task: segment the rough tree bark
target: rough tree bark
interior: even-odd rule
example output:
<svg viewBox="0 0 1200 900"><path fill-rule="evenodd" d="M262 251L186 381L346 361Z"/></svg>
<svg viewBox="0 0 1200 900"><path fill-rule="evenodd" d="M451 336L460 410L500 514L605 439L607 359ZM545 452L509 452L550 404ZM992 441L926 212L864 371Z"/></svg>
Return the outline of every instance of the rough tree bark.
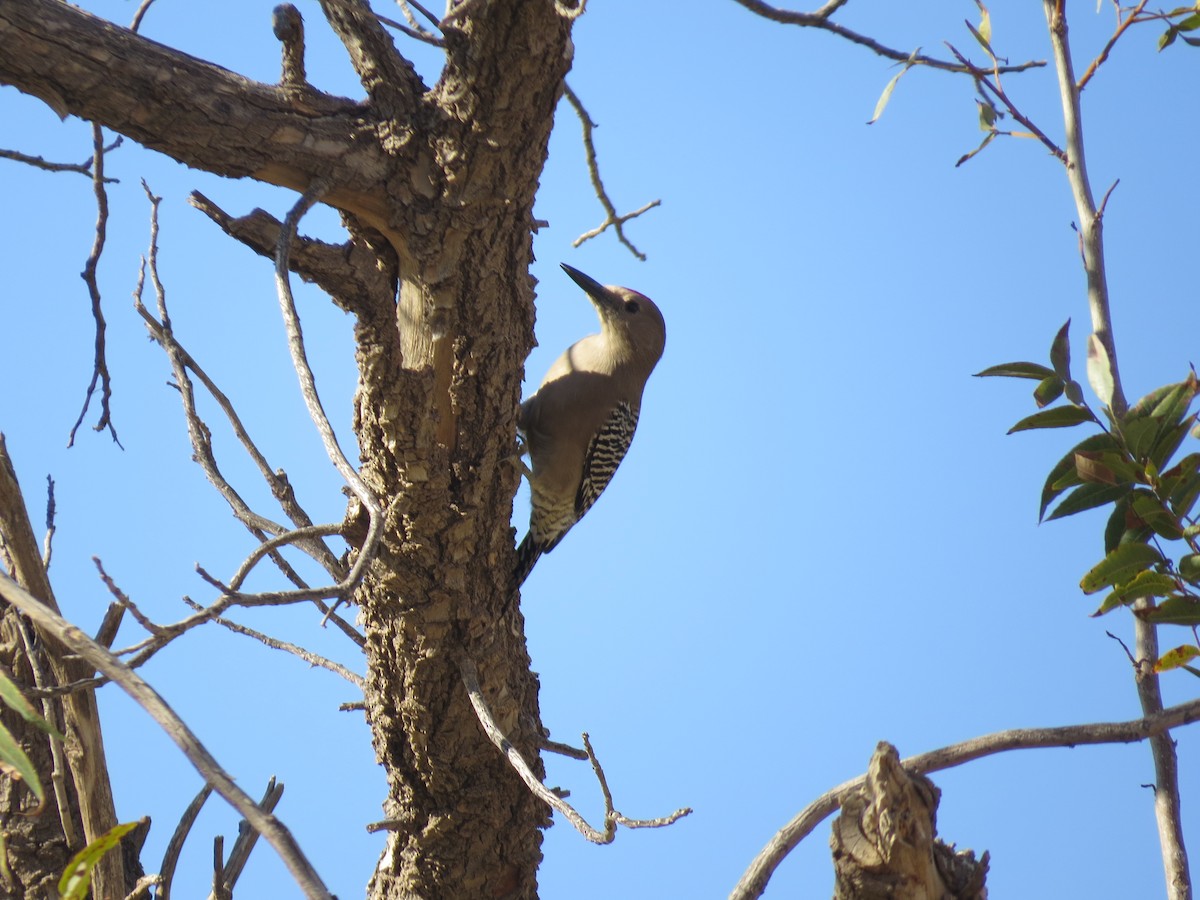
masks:
<svg viewBox="0 0 1200 900"><path fill-rule="evenodd" d="M840 816L834 821L831 842L836 873L835 900L986 900L985 880L988 867L987 852L977 861L972 850L957 851L937 838L936 814L941 792L927 777L906 772L893 745L881 743L872 757L864 785L842 803Z"/></svg>
<svg viewBox="0 0 1200 900"><path fill-rule="evenodd" d="M43 100L58 112L90 119L196 168L307 191L318 179L329 187L321 199L341 211L351 239L341 248L309 242L297 247L290 264L355 314L359 380L354 417L363 477L386 509L381 547L354 596L366 637L368 718L390 788L384 811L394 830L370 886L371 897L535 897L541 833L549 817L486 739L468 702L456 665L463 656L474 661L496 719L527 759L536 759L542 737L535 676L531 672L519 620L496 621L509 589L514 547L509 517L518 476L511 465L523 362L532 344L533 286L530 278L532 207L557 101L571 60L571 10L557 2L469 3L443 25L447 61L438 84L428 89L360 0L321 0L321 10L346 47L368 95L362 103L330 96L305 85L264 85L172 50L55 0L24 0L0 5L0 81ZM280 226L264 213L233 220L209 208L217 224L266 255ZM366 534L365 512L353 504L347 520L353 532Z"/></svg>
<svg viewBox="0 0 1200 900"><path fill-rule="evenodd" d="M10 778L0 779L0 827L6 835L8 860L12 874L11 895L19 897L57 896L56 884L72 855L117 824L95 694L91 689L73 692L51 706L55 713L48 717L64 736L60 761L52 758L49 738L6 708L0 715L40 773L47 796L44 814L33 816L36 800L28 788ZM0 434L0 559L15 581L56 610L57 605L13 465ZM66 649L50 635L37 635L12 607L0 603L0 663L22 683L54 687L90 677L95 673L77 659L68 661ZM95 873L96 896L125 896L136 879L126 872L120 853L105 856Z"/></svg>

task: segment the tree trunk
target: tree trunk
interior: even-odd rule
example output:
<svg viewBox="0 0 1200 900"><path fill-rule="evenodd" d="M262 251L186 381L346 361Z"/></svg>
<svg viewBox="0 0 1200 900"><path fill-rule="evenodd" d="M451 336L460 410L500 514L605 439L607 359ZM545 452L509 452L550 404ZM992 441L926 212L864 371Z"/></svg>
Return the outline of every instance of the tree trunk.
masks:
<svg viewBox="0 0 1200 900"><path fill-rule="evenodd" d="M318 177L330 185L322 200L341 210L351 239L344 248L300 242L290 262L356 315L359 383L354 412L363 478L386 509L382 541L355 596L366 638L368 718L390 788L384 811L393 832L370 886L371 897L535 897L541 835L549 817L486 738L467 699L457 664L464 657L475 664L496 720L527 759L536 760L542 737L535 676L530 670L519 612L498 620L510 592L514 540L509 521L518 475L511 463L523 364L533 340L533 286L530 278L532 207L562 82L571 62L570 18L552 1L466 4L464 14L443 26L447 62L437 85L428 90L364 4L350 0L322 0L321 9L345 45L368 96L363 104L328 96L306 85L265 86L163 47L54 0L26 0L0 7L0 81L41 98L58 111L88 118L197 168L307 190ZM237 220L206 210L230 233L267 255L280 226L262 213ZM365 511L353 502L346 521L360 536L366 533Z"/></svg>

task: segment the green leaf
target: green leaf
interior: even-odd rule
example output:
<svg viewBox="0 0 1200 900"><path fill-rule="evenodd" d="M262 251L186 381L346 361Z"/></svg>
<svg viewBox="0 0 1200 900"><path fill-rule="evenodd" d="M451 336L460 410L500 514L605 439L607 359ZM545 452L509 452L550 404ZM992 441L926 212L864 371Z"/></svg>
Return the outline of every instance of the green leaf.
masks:
<svg viewBox="0 0 1200 900"><path fill-rule="evenodd" d="M63 736L48 722L34 710L20 690L2 670L0 670L0 698L8 707L16 712L27 722L33 725L45 733L63 741Z"/></svg>
<svg viewBox="0 0 1200 900"><path fill-rule="evenodd" d="M1200 28L1200 13L1195 13L1175 24L1176 28L1181 31L1191 31Z"/></svg>
<svg viewBox="0 0 1200 900"><path fill-rule="evenodd" d="M1149 416L1130 420L1128 417L1120 426L1120 433L1131 456L1136 460L1145 460L1149 455L1159 431L1160 420Z"/></svg>
<svg viewBox="0 0 1200 900"><path fill-rule="evenodd" d="M1195 417L1190 417L1175 426L1164 430L1155 442L1149 454L1149 458L1160 470L1167 465L1171 458L1181 445L1195 421Z"/></svg>
<svg viewBox="0 0 1200 900"><path fill-rule="evenodd" d="M1063 381L1059 376L1053 374L1039 382L1033 393L1033 397L1038 408L1043 408L1054 402L1062 395L1065 385Z"/></svg>
<svg viewBox="0 0 1200 900"><path fill-rule="evenodd" d="M1077 382L1071 380L1066 383L1064 388L1067 399L1076 406L1082 407L1086 405L1083 396L1082 390Z"/></svg>
<svg viewBox="0 0 1200 900"><path fill-rule="evenodd" d="M1070 381L1070 362L1069 329L1071 320L1069 318L1054 338L1050 352L1051 365L1064 381Z"/></svg>
<svg viewBox="0 0 1200 900"><path fill-rule="evenodd" d="M1132 507L1134 514L1144 522L1158 535L1168 540L1180 540L1183 536L1182 527L1173 514L1163 507L1161 501L1150 492L1136 491L1132 498Z"/></svg>
<svg viewBox="0 0 1200 900"><path fill-rule="evenodd" d="M1145 621L1159 624L1200 625L1200 605L1193 596L1173 595L1154 608L1133 611L1137 616Z"/></svg>
<svg viewBox="0 0 1200 900"><path fill-rule="evenodd" d="M1158 403L1151 413L1152 416L1161 417L1167 423L1172 426L1183 420L1200 384L1197 381L1194 373L1190 373L1185 381L1175 384Z"/></svg>
<svg viewBox="0 0 1200 900"><path fill-rule="evenodd" d="M1119 545L1081 579L1080 585L1085 594L1092 594L1105 587L1119 585L1131 580L1140 572L1164 561L1157 549L1146 544L1133 543Z"/></svg>
<svg viewBox="0 0 1200 900"><path fill-rule="evenodd" d="M1157 43L1157 48L1159 53L1174 42L1178 34L1178 30L1175 26L1171 26L1165 33L1161 35Z"/></svg>
<svg viewBox="0 0 1200 900"><path fill-rule="evenodd" d="M1180 576L1189 582L1194 584L1200 581L1200 554L1193 553L1184 556L1179 560L1177 568Z"/></svg>
<svg viewBox="0 0 1200 900"><path fill-rule="evenodd" d="M974 377L1011 377L1035 379L1040 381L1055 375L1053 370L1042 365L1030 362L1013 362L990 367L980 372L976 373Z"/></svg>
<svg viewBox="0 0 1200 900"><path fill-rule="evenodd" d="M1077 454L1116 450L1117 444L1109 434L1101 433L1086 438L1069 451L1059 461L1051 470L1043 486L1039 511L1039 522L1044 515L1046 510L1055 497L1068 487L1080 483L1077 475L1075 458ZM1066 483L1060 486L1059 481L1068 475Z"/></svg>
<svg viewBox="0 0 1200 900"><path fill-rule="evenodd" d="M1061 406L1041 411L1025 418L1016 423L1007 433L1011 434L1026 430L1069 427L1096 420L1090 410L1074 406Z"/></svg>
<svg viewBox="0 0 1200 900"><path fill-rule="evenodd" d="M1119 606L1127 605L1140 598L1166 596L1177 588L1176 580L1165 574L1151 570L1147 570L1138 574L1132 581L1108 594L1102 604L1091 616L1096 617L1104 614Z"/></svg>
<svg viewBox="0 0 1200 900"><path fill-rule="evenodd" d="M976 4L979 8L981 13L980 23L978 29L972 30L976 35L990 55L994 55L991 50L990 45L992 34L990 14L987 8L980 0L976 0Z"/></svg>
<svg viewBox="0 0 1200 900"><path fill-rule="evenodd" d="M959 167L979 153L995 138L998 132L992 131L987 134L976 148L960 157L955 163L955 167Z"/></svg>
<svg viewBox="0 0 1200 900"><path fill-rule="evenodd" d="M1161 673L1165 671L1183 666L1190 661L1200 655L1200 647L1193 645L1183 645L1173 649L1162 655L1153 667L1154 673Z"/></svg>
<svg viewBox="0 0 1200 900"><path fill-rule="evenodd" d="M920 52L920 46L912 52L903 65L902 70L889 80L877 102L872 117L866 124L873 124L879 119L887 105L894 90L899 80L908 70L912 68Z"/></svg>
<svg viewBox="0 0 1200 900"><path fill-rule="evenodd" d="M1168 384L1155 389L1138 400L1127 412L1126 421L1147 417L1155 410L1164 397L1177 387L1177 384Z"/></svg>
<svg viewBox="0 0 1200 900"><path fill-rule="evenodd" d="M1185 36L1181 36L1183 41L1190 46L1195 47L1200 47L1200 39Z"/></svg>
<svg viewBox="0 0 1200 900"><path fill-rule="evenodd" d="M1106 348L1098 336L1094 333L1089 335L1087 351L1087 374L1089 383L1097 396L1106 407L1111 407L1114 390L1114 381L1110 359Z"/></svg>
<svg viewBox="0 0 1200 900"><path fill-rule="evenodd" d="M1067 495L1043 521L1047 522L1063 518L1119 500L1130 491L1128 486L1121 485L1115 486L1095 484L1085 484L1076 488Z"/></svg>
<svg viewBox="0 0 1200 900"><path fill-rule="evenodd" d="M1200 454L1193 453L1186 456L1164 474L1164 478L1179 479L1171 490L1169 499L1173 510L1177 516L1183 517L1189 515L1200 493Z"/></svg>
<svg viewBox="0 0 1200 900"><path fill-rule="evenodd" d="M979 120L980 130L989 133L995 130L994 126L997 116L997 110L991 104L977 100L976 102L979 109Z"/></svg>
<svg viewBox="0 0 1200 900"><path fill-rule="evenodd" d="M37 809L29 812L35 814L40 811L45 798L44 789L34 766L7 728L0 724L0 772L21 780L32 790L38 801Z"/></svg>
<svg viewBox="0 0 1200 900"><path fill-rule="evenodd" d="M68 864L58 884L59 893L62 900L84 900L88 893L94 868L103 856L118 846L122 837L140 825L142 820L116 825L77 853Z"/></svg>

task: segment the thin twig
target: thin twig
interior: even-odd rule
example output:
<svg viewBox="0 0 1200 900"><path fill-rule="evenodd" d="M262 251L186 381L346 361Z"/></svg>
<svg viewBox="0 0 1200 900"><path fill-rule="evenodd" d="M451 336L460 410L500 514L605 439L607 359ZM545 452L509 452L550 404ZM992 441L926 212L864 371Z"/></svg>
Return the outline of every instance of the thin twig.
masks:
<svg viewBox="0 0 1200 900"><path fill-rule="evenodd" d="M1065 152L1060 148L1031 120L1022 113L1008 97L999 82L988 77L987 71L973 65L953 46L948 43L946 45L967 71L974 77L976 84L984 88L1003 104L1006 110L1046 147L1058 159L1065 164L1068 160ZM998 67L991 72L1001 71Z"/></svg>
<svg viewBox="0 0 1200 900"><path fill-rule="evenodd" d="M101 390L101 416L92 429L98 432L107 428L114 442L123 449L111 418L111 378L106 361L106 322L102 312L101 295L97 278L97 268L105 245L108 214L108 203L104 174L104 148L102 128L99 124L93 124L93 190L97 205L97 216L93 245L81 276L86 283L91 300L93 317L95 322L93 372L81 411L69 434L68 447L73 447L76 433L86 415L98 383Z"/></svg>
<svg viewBox="0 0 1200 900"><path fill-rule="evenodd" d="M158 275L157 258L158 208L161 198L155 196L143 181L143 187L151 204L150 246L140 271L134 294L135 308L143 318L151 335L167 353L183 403L186 422L196 461L230 506L236 517L262 542L267 536L289 533L284 526L253 511L221 473L216 461L211 441L211 432L196 410L194 391L189 372L193 373L217 403L229 422L235 435L253 461L286 515L299 528L312 527L312 520L296 500L293 490L284 471L273 469L247 431L232 403L175 337L167 308L165 289ZM301 541L300 547L327 570L333 578L341 579L344 570L337 558L321 540ZM159 321L146 310L141 300L147 264L156 295ZM279 553L271 553L272 561L297 588L305 589L309 586Z"/></svg>
<svg viewBox="0 0 1200 900"><path fill-rule="evenodd" d="M912 774L928 774L999 753L1017 750L1135 742L1162 735L1169 739L1168 730L1200 720L1200 700L1193 700L1142 719L1047 728L1007 730L969 740L905 759L901 765ZM837 809L847 794L859 788L865 781L864 775L833 788L815 800L776 833L747 869L730 895L730 900L752 900L761 896L772 874L782 860L822 821Z"/></svg>
<svg viewBox="0 0 1200 900"><path fill-rule="evenodd" d="M367 565L373 558L382 530L383 510L379 501L345 456L319 399L313 374L307 360L300 322L290 284L289 257L291 244L295 237L299 221L311 206L324 194L329 186L321 179L316 179L296 203L283 222L276 248L275 260L277 292L288 338L289 351L300 383L302 396L331 461L368 512L369 520L368 531L362 547L350 571L338 587L338 597L346 598L359 581Z"/></svg>
<svg viewBox="0 0 1200 900"><path fill-rule="evenodd" d="M845 2L828 2L821 9L814 13L799 12L779 9L759 0L734 0L739 4L755 14L779 23L814 28L830 32L851 42L870 49L878 55L900 62L912 60L913 64L949 72L964 73L970 71L961 64L955 64L951 62L888 47L871 38L840 25L830 20L830 15ZM1017 72L1045 66L1046 61L1028 61L1020 64L1000 66L997 71L1004 73Z"/></svg>
<svg viewBox="0 0 1200 900"><path fill-rule="evenodd" d="M1112 49L1131 24L1140 21L1147 21L1137 19L1147 4L1149 0L1141 0L1122 21L1120 17L1120 9L1118 5L1118 26L1098 56L1094 59L1076 85L1076 90L1081 93L1100 66L1106 62Z"/></svg>
<svg viewBox="0 0 1200 900"><path fill-rule="evenodd" d="M543 740L542 749L560 755L582 761L589 760L588 751L580 749L568 744L551 740L547 738Z"/></svg>
<svg viewBox="0 0 1200 900"><path fill-rule="evenodd" d="M266 646L292 654L313 666L323 668L340 676L360 689L364 687L364 679L343 665L312 652L295 644L275 638L223 617L214 617L212 621L235 633L241 634L257 640ZM204 608L190 600L189 605L198 611Z"/></svg>
<svg viewBox="0 0 1200 900"><path fill-rule="evenodd" d="M406 17L417 28L416 22L412 18L409 7L416 9L434 26L438 26L440 21L439 18L417 0L397 0L398 5L402 8Z"/></svg>
<svg viewBox="0 0 1200 900"><path fill-rule="evenodd" d="M586 159L589 174L595 193L606 213L606 219L598 227L583 234L573 242L573 247L578 247L586 241L603 233L610 226L614 228L620 242L626 246L638 259L644 261L647 256L637 249L625 236L623 227L626 222L661 204L661 200L657 199L648 203L631 213L619 215L607 193L600 176L596 151L592 135L595 124L577 96L568 85L564 84L564 95L576 112L581 122Z"/></svg>
<svg viewBox="0 0 1200 900"><path fill-rule="evenodd" d="M397 30L409 37L437 47L444 47L444 41L416 24L414 19L409 19L414 23L411 27L381 14L375 13L376 17L381 23ZM405 10L407 17L412 15Z"/></svg>
<svg viewBox="0 0 1200 900"><path fill-rule="evenodd" d="M488 738L501 752L532 793L567 819L587 840L601 844L611 843L615 838L617 825L624 825L629 828L662 827L672 824L693 811L689 808L682 808L667 816L650 820L629 819L615 810L603 770L592 749L588 735L583 735L585 751L600 784L605 802L605 826L603 831L593 828L573 807L544 785L496 723L482 693L474 663L465 657L458 662L461 676L478 719Z"/></svg>
<svg viewBox="0 0 1200 900"><path fill-rule="evenodd" d="M93 555L92 560L108 590L122 607L128 610L142 627L151 634L157 636L161 634L162 629L150 620L129 598L115 583L105 570L99 557Z"/></svg>
<svg viewBox="0 0 1200 900"><path fill-rule="evenodd" d="M252 800L221 767L196 736L151 686L108 651L91 640L77 627L68 622L30 594L4 573L0 573L0 596L31 618L38 628L54 637L119 686L156 721L206 780L272 844L309 900L330 900L331 896L287 828L271 815L264 814Z"/></svg>
<svg viewBox="0 0 1200 900"><path fill-rule="evenodd" d="M251 827L244 818L239 824L239 832L238 837L223 867L222 882L223 896L231 896L238 880L258 839L258 832ZM271 814L278 804L284 791L284 785L271 776L259 807L264 813ZM211 894L209 900L216 900Z"/></svg>
<svg viewBox="0 0 1200 900"><path fill-rule="evenodd" d="M58 163L50 162L39 156L32 156L11 150L0 149L0 158L16 161L50 172L73 172L93 177L93 166L94 156L80 164ZM119 183L119 179L104 177L104 183ZM119 144L119 140L106 149L111 149Z"/></svg>

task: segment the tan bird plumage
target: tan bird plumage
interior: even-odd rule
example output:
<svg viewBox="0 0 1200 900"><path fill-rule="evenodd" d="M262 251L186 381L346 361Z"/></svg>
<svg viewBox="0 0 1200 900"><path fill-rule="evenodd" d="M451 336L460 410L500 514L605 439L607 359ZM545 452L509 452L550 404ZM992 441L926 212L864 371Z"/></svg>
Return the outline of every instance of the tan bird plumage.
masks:
<svg viewBox="0 0 1200 900"><path fill-rule="evenodd" d="M542 553L550 551L585 513L607 485L629 447L637 422L645 385L665 347L665 322L656 305L639 292L616 286L604 286L564 263L562 268L584 290L598 312L602 330L573 344L553 364L536 392L522 404L517 422L530 457L531 511L529 531L519 548L514 584L519 588Z"/></svg>

